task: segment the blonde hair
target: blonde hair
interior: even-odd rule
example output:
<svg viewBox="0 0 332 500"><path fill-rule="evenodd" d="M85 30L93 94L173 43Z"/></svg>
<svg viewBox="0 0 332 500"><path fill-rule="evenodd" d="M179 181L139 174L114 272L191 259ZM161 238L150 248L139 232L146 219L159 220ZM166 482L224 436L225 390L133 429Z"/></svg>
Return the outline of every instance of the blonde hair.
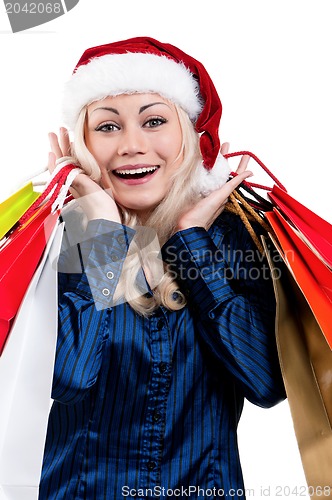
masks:
<svg viewBox="0 0 332 500"><path fill-rule="evenodd" d="M167 264L163 264L163 273L157 284L153 283L154 277L158 275L158 258L153 246L149 254L149 239L151 239L151 233L144 231L137 231L134 239L131 243L123 267L120 279L114 295L115 304L126 301L141 315L148 316L161 305L170 310L178 310L186 306L186 300L176 281L176 277L170 270ZM197 190L196 172L202 160L199 148L199 137L187 114L179 106L175 105L182 132L182 146L178 155L183 155L183 161L173 176L170 189L164 198L145 221L144 226L154 230L159 240L159 249L165 243L176 230L177 222L181 214L196 202L200 196ZM86 107L81 110L74 132L73 155L75 159L92 179L98 182L101 176L99 167L95 159L86 147L84 139L84 130L87 113ZM137 229L140 224L137 214L119 205L123 225ZM147 276L150 286L154 286L152 296L143 295L136 282L137 276L143 267ZM142 248L144 257L142 262Z"/></svg>

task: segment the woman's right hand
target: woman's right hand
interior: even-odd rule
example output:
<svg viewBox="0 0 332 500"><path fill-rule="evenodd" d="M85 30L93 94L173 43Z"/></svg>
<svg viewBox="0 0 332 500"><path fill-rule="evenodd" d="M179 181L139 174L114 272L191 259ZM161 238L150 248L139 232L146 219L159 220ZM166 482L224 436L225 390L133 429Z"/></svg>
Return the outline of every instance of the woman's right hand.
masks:
<svg viewBox="0 0 332 500"><path fill-rule="evenodd" d="M221 214L230 195L242 181L248 177L253 175L252 172L246 170L250 156L244 155L242 158L236 171L237 175L226 183L221 187L212 192L207 196L201 199L185 213L181 215L176 228L177 231L187 229L193 227L201 227L208 229L215 219ZM229 147L229 143L224 143L221 148L221 154L224 155L228 152Z"/></svg>
<svg viewBox="0 0 332 500"><path fill-rule="evenodd" d="M89 220L98 219L104 219L116 222L121 223L121 220L118 208L114 200L110 189L105 190L94 181L87 175L83 173L76 176L71 186L70 191L73 196L79 203ZM67 129L61 127L59 137L54 133L49 133L49 139L51 148L51 152L49 153L48 166L49 171L52 173L56 166L56 161L66 156L71 156L71 146Z"/></svg>

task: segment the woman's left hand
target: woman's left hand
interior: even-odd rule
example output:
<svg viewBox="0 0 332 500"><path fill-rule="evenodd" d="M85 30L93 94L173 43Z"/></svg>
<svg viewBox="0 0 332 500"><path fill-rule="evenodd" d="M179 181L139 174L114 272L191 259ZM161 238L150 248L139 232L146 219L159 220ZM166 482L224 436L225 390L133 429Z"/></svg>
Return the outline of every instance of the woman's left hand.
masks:
<svg viewBox="0 0 332 500"><path fill-rule="evenodd" d="M253 175L252 172L246 170L249 159L249 156L243 156L236 171L237 175L223 186L202 199L179 219L176 230L178 231L193 227L203 227L207 229L223 210L228 200L229 196L238 185L240 185L243 180ZM224 143L221 148L221 154L225 155L228 151L229 145L228 143Z"/></svg>

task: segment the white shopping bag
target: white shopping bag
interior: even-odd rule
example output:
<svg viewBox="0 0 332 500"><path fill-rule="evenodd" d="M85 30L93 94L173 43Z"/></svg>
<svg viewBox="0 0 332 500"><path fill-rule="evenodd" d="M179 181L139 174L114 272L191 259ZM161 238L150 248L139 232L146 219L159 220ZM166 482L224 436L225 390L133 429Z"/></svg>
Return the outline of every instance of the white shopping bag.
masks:
<svg viewBox="0 0 332 500"><path fill-rule="evenodd" d="M49 411L57 332L57 262L63 234L63 223L54 230L48 243L42 260L35 273L19 310L0 360L0 500L37 500L38 492Z"/></svg>

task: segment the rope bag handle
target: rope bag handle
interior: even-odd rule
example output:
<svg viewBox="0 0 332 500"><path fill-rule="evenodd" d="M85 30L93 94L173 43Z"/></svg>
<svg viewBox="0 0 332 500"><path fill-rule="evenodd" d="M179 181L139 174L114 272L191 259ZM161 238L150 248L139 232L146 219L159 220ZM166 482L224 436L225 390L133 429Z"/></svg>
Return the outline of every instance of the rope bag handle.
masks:
<svg viewBox="0 0 332 500"><path fill-rule="evenodd" d="M268 232L271 232L271 227L266 222L250 205L237 191L233 191L229 196L230 201L226 204L225 209L232 212L237 214L240 218L259 251L263 256L265 253L264 248L260 241L259 237L253 227L250 221L254 221L258 222L263 229Z"/></svg>
<svg viewBox="0 0 332 500"><path fill-rule="evenodd" d="M283 185L277 178L259 158L254 154L249 151L240 151L238 152L228 153L224 155L223 155L226 159L237 156L245 156L243 155L249 156L254 159L269 176L282 190L287 191L285 187ZM247 181L243 181L243 184L252 187L269 191L273 190L272 189L272 188L259 184L254 183ZM233 175L237 173L231 172L232 176Z"/></svg>
<svg viewBox="0 0 332 500"><path fill-rule="evenodd" d="M260 241L259 237L255 231L250 221L257 221L263 229L268 232L272 231L271 227L266 221L262 212L267 211L271 211L273 208L273 204L255 192L253 188L271 191L272 188L259 184L254 183L244 180L237 189L232 192L229 197L229 201L225 207L227 210L237 214L241 219L260 253L264 255L265 253L263 246ZM223 156L227 159L231 157L248 155L255 160L278 186L285 191L287 190L283 185L258 157L249 151L238 151L240 152L228 153ZM254 197L257 201L245 197L240 191L241 189L247 192ZM237 172L231 172L231 176L236 176Z"/></svg>

